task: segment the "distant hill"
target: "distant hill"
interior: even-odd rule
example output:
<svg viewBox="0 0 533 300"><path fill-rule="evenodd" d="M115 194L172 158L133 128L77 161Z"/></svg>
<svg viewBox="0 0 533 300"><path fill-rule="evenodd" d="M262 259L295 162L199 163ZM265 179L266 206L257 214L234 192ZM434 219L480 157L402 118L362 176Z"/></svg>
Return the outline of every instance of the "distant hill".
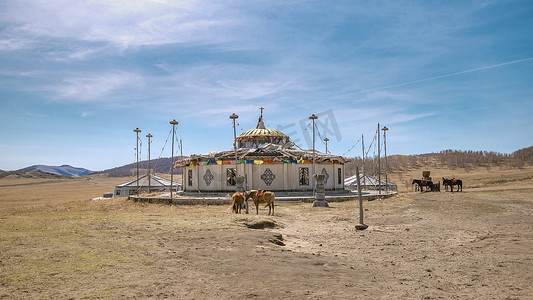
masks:
<svg viewBox="0 0 533 300"><path fill-rule="evenodd" d="M527 164L532 165L533 165L533 146L530 147L521 149L516 151L512 153L513 158L522 161Z"/></svg>
<svg viewBox="0 0 533 300"><path fill-rule="evenodd" d="M41 171L37 169L33 169L25 168L27 169L22 169L14 171L8 171L0 172L0 179L6 177L24 178L49 179L70 178L70 177L62 175L54 174L46 172Z"/></svg>
<svg viewBox="0 0 533 300"><path fill-rule="evenodd" d="M381 170L385 170L385 161L387 164L389 172L402 172L423 167L439 166L451 169L461 168L468 172L471 169L478 167L483 167L488 169L497 167L500 168L520 168L533 165L533 146L518 150L510 154L505 154L489 151L480 151L444 150L437 153L432 153L413 155L392 155L388 156L386 162L382 155L381 160ZM366 174L378 174L378 161L377 157L373 157L365 158L364 164L361 157L354 157L345 165L346 175L351 177L355 172L355 166L363 168Z"/></svg>
<svg viewBox="0 0 533 300"><path fill-rule="evenodd" d="M131 176L135 174L137 168L136 163L132 163L126 165L109 169L101 171L95 173L107 173L111 177L122 177ZM170 174L172 158L161 158L157 159L150 160L150 167L153 172L161 174ZM148 161L139 161L139 173L144 174L148 167ZM182 168L174 169L174 174L182 174ZM180 160L183 158L179 157L174 157L174 161Z"/></svg>
<svg viewBox="0 0 533 300"><path fill-rule="evenodd" d="M95 172L82 168L75 167L68 165L56 166L38 165L34 165L23 169L32 169L39 170L43 172L53 174L71 177L78 177L91 174Z"/></svg>

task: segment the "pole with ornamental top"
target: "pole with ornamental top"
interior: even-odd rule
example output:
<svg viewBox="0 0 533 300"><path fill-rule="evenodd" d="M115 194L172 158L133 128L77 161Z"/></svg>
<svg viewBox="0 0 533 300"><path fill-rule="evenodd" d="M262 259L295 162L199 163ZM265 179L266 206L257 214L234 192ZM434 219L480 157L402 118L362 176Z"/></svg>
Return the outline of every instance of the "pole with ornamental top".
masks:
<svg viewBox="0 0 533 300"><path fill-rule="evenodd" d="M234 138L234 144L235 162L236 164L235 173L236 171L235 175L236 177L238 173L237 168L237 158L238 160L237 153L236 135L236 120L239 116L234 113L228 117L233 120Z"/></svg>
<svg viewBox="0 0 533 300"><path fill-rule="evenodd" d="M239 116L234 113L228 117L233 120L234 138L234 142L235 164L235 180L236 192L243 193L245 192L243 185L244 181L244 177L240 176L238 176L238 158L237 151L236 130L236 120ZM249 214L248 206L248 202L246 199L245 204L245 212ZM262 114L262 110L263 108L261 106L261 116Z"/></svg>
<svg viewBox="0 0 533 300"><path fill-rule="evenodd" d="M313 114L313 115L309 117L313 122L313 176L312 174L313 180L313 190L314 194L313 195L315 199L311 207L329 207L329 205L325 198L325 174L316 174L316 170L315 166L316 162L315 137L315 120L319 118Z"/></svg>

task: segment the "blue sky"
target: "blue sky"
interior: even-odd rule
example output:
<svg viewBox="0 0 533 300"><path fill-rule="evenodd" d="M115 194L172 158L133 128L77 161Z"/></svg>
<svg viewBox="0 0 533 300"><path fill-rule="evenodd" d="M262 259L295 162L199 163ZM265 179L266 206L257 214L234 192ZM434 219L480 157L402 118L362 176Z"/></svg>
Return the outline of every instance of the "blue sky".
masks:
<svg viewBox="0 0 533 300"><path fill-rule="evenodd" d="M310 148L308 118L312 114L319 114L317 130L329 138L328 148L333 153L343 155L364 135L367 146L379 123L388 127L387 154L418 154L450 149L495 151L507 153L533 145L533 1L199 1L131 0L97 1L13 0L0 4L0 136L0 169L12 170L35 164L69 164L94 170L101 170L133 162L135 158L135 127L142 129L141 159L147 159L147 134L152 133L152 158L171 156L169 135L172 119L179 121L177 138L182 138L184 155L232 148L233 130L229 114L239 114L237 133L255 127L261 105L267 127L281 129L303 148ZM361 156L359 143L347 156ZM318 142L316 148L323 151L324 145Z"/></svg>

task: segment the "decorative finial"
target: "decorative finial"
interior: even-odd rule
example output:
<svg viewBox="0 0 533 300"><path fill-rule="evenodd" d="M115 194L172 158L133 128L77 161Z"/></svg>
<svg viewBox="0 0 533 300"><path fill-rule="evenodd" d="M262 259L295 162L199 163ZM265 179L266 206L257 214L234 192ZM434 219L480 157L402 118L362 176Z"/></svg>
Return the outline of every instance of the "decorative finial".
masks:
<svg viewBox="0 0 533 300"><path fill-rule="evenodd" d="M262 113L264 108L262 107L260 107L261 113L260 118L259 116L257 127L255 128L260 129L266 129L262 118Z"/></svg>

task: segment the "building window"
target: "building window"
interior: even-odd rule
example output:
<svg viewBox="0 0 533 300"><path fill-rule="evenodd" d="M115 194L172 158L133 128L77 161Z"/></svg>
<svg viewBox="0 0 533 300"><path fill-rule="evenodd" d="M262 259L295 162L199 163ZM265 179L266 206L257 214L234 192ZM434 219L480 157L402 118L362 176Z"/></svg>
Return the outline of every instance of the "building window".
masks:
<svg viewBox="0 0 533 300"><path fill-rule="evenodd" d="M341 168L338 168L338 185L341 185L342 183L342 173Z"/></svg>
<svg viewBox="0 0 533 300"><path fill-rule="evenodd" d="M193 184L193 176L192 172L193 174L192 170L188 170L188 176L187 174L188 182L188 186L192 186Z"/></svg>
<svg viewBox="0 0 533 300"><path fill-rule="evenodd" d="M226 170L227 178L227 185L230 186L235 186L236 184L236 169L232 168L230 168Z"/></svg>
<svg viewBox="0 0 533 300"><path fill-rule="evenodd" d="M309 168L305 167L300 167L299 170L299 185L309 185Z"/></svg>

